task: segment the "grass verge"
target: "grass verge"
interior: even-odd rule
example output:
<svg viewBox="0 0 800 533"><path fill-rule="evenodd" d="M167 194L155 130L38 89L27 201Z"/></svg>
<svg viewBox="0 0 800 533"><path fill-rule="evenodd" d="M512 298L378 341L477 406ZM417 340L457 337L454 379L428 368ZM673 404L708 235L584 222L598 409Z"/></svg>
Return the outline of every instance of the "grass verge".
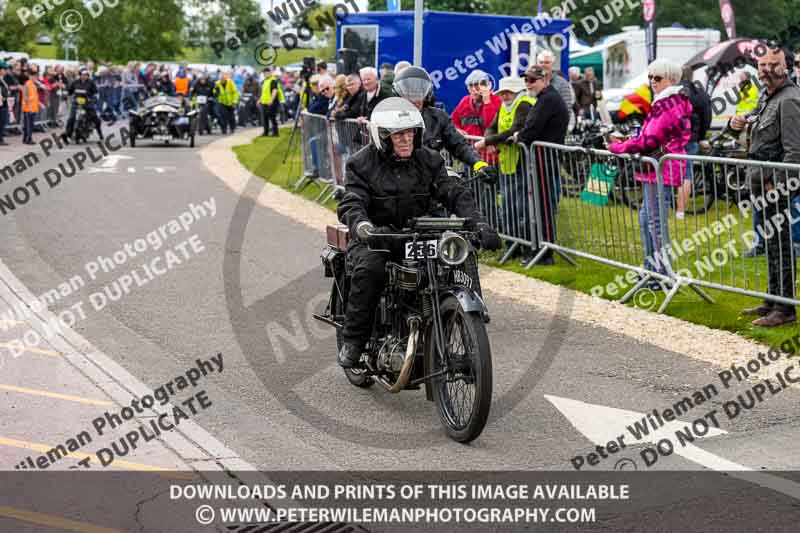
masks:
<svg viewBox="0 0 800 533"><path fill-rule="evenodd" d="M761 328L750 325L754 317L744 317L739 313L743 308L756 306L761 302L755 298L709 289L704 289L715 301L714 305L706 303L687 287L673 299L665 314L693 323L728 331L778 348L783 341L800 333L800 324L775 328ZM302 172L302 163L298 144L302 141L299 130L295 135L293 151L283 164L291 129L281 129L281 138L259 137L249 144L233 147L238 159L249 171L271 183L293 192L292 185ZM573 267L556 255L555 266L536 266L529 270L512 260L503 265L499 264L500 253L481 253L483 263L589 294L594 286L611 283L617 276L626 274L622 270L584 259L577 259L579 267ZM629 305L655 310L664 298L663 294L657 293L654 300L634 297ZM312 184L298 194L314 201L320 190ZM619 299L625 291L613 293L606 290L602 297L609 300ZM332 199L324 206L333 211L337 205Z"/></svg>

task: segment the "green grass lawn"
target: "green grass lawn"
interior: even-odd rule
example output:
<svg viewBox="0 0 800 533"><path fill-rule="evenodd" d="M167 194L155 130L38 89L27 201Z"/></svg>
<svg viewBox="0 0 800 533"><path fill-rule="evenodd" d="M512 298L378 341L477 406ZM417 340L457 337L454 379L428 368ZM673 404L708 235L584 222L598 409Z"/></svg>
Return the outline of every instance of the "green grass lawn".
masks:
<svg viewBox="0 0 800 533"><path fill-rule="evenodd" d="M280 67L295 63L302 63L303 57L308 56L319 57L322 49L303 49L299 48L288 50L282 48L278 48L274 65ZM225 64L226 55L222 60L214 57L210 48L203 49L199 48L184 48L180 60L181 62L194 63L214 63ZM252 64L251 62L255 46L242 48L237 62L242 61Z"/></svg>
<svg viewBox="0 0 800 533"><path fill-rule="evenodd" d="M64 59L57 56L57 47L53 45L35 45L32 52L29 54L31 58L46 59Z"/></svg>
<svg viewBox="0 0 800 533"><path fill-rule="evenodd" d="M559 203L558 224L561 244L574 245L584 251L637 265L641 263L642 257L639 233L638 212L620 203L612 202L606 207L590 206L571 195ZM690 288L686 288L672 300L665 313L690 322L728 331L777 347L784 340L800 333L800 326L786 326L770 329L751 326L752 317L744 317L739 314L742 308L759 305L759 299L711 289L703 289L715 300L714 304L705 303ZM298 131L294 149L284 165L283 160L286 151L290 129L282 129L280 139L259 137L250 144L233 147L238 159L251 172L274 184L289 190L302 173ZM527 271L513 259L503 265L499 264L500 253L481 253L481 259L487 264L590 294L594 286L607 285L620 275L624 278L625 271L586 259L575 258L580 266L574 267L556 255L555 266L536 266ZM719 246L732 239L740 240L741 233L752 228L750 217L744 218L734 206L718 200L706 215L688 216L682 221L675 221L674 213L670 212L670 239L681 242L715 219L720 220L727 214L732 214L736 222L727 226L724 231L672 262L675 269L686 268L699 278L695 263L706 259ZM764 290L766 286L766 263L764 258L744 259L740 256L720 267L715 267L701 279L754 289ZM315 185L310 185L299 194L306 198L314 200L320 191ZM604 293L601 297L615 301L627 292L626 288L614 294ZM654 309L659 306L640 300L639 305ZM664 294L657 293L657 304L664 300ZM335 209L335 202L331 200L325 207ZM637 305L635 297L628 305Z"/></svg>
<svg viewBox="0 0 800 533"><path fill-rule="evenodd" d="M296 192L292 187L302 173L302 157L299 144L302 140L300 129L296 133L293 142L293 149L284 162L287 151L291 128L280 128L280 138L268 137L257 137L251 144L235 146L233 149L239 160L249 171L271 183L292 192ZM320 192L320 188L314 184L310 184L298 193L305 198L315 200ZM325 207L335 211L336 203L333 199L326 203Z"/></svg>

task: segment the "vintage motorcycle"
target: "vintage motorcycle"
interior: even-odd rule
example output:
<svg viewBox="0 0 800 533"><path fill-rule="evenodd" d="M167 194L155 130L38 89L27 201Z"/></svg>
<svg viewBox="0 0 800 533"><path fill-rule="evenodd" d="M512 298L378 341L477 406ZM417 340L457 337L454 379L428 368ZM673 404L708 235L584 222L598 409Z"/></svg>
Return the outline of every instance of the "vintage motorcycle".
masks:
<svg viewBox="0 0 800 533"><path fill-rule="evenodd" d="M189 146L193 148L195 144L195 137L197 126L196 120L197 110L187 111L179 99L175 97L163 95L158 95L147 99L140 111L132 111L130 115L130 139L131 147L135 147L137 138L150 139L157 141L163 141L167 144L174 139L189 141Z"/></svg>
<svg viewBox="0 0 800 533"><path fill-rule="evenodd" d="M74 126L71 141L77 144L88 140L94 128L94 124L90 122L87 109L91 105L91 101L86 90L76 89L72 97L72 103L76 108Z"/></svg>
<svg viewBox="0 0 800 533"><path fill-rule="evenodd" d="M490 346L485 324L489 322L489 314L482 298L474 245L479 240L470 220L461 218L426 218L412 219L409 227L395 234L380 236L405 247L405 259L400 262L387 261L386 266L388 280L375 313L372 333L362 357L362 368L344 369L347 379L357 387L368 388L377 381L390 393L419 388L424 383L427 400L434 401L441 421L450 437L459 442L469 442L480 435L487 421L492 395L492 363ZM334 279L325 313L314 318L337 328L337 350L343 345L342 331L350 285L350 272L346 260L348 233L346 225L327 227L328 241L321 255L326 277Z"/></svg>

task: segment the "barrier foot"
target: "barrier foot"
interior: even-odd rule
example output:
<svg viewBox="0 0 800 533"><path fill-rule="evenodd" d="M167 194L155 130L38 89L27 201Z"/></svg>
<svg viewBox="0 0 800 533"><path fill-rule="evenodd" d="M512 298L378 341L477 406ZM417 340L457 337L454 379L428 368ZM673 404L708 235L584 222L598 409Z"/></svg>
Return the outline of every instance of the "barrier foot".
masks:
<svg viewBox="0 0 800 533"><path fill-rule="evenodd" d="M708 303L713 304L715 303L714 299L708 295L705 291L691 283L688 283L687 286L693 290L697 295Z"/></svg>
<svg viewBox="0 0 800 533"><path fill-rule="evenodd" d="M567 262L571 264L574 267L578 267L578 263L568 254L558 249L554 249L552 250Z"/></svg>
<svg viewBox="0 0 800 533"><path fill-rule="evenodd" d="M332 198L336 195L337 191L338 190L334 187L325 197L320 203L323 205L325 204Z"/></svg>
<svg viewBox="0 0 800 533"><path fill-rule="evenodd" d="M300 190L306 186L310 183L310 179L306 176L303 176L291 187L295 190Z"/></svg>
<svg viewBox="0 0 800 533"><path fill-rule="evenodd" d="M636 283L619 301L619 303L623 304L627 303L640 288L652 278L653 275L647 274Z"/></svg>
<svg viewBox="0 0 800 533"><path fill-rule="evenodd" d="M321 190L319 194L315 200L317 203L321 203L320 201L325 194L330 190L331 186L330 184L326 184Z"/></svg>
<svg viewBox="0 0 800 533"><path fill-rule="evenodd" d="M505 263L510 257L520 244L516 242L513 242L512 245L505 253L501 258L499 262L501 265Z"/></svg>
<svg viewBox="0 0 800 533"><path fill-rule="evenodd" d="M529 263L524 266L525 270L529 269L537 263L549 249L546 245L539 250L539 251Z"/></svg>
<svg viewBox="0 0 800 533"><path fill-rule="evenodd" d="M665 299L660 306L657 311L658 314L663 313L666 308L672 300L677 293L681 287L681 282L676 282L674 286L670 290L667 295Z"/></svg>

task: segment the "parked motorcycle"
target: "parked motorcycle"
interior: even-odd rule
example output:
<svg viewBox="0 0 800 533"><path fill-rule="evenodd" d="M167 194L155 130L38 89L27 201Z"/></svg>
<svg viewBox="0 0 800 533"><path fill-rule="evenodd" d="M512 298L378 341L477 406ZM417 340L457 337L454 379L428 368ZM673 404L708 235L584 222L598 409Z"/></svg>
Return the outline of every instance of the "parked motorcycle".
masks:
<svg viewBox="0 0 800 533"><path fill-rule="evenodd" d="M195 146L195 136L197 127L196 120L197 110L187 111L179 99L171 96L159 95L147 99L139 111L131 111L130 120L131 147L135 147L137 138L161 141L168 145L172 140L188 140L190 148Z"/></svg>
<svg viewBox="0 0 800 533"><path fill-rule="evenodd" d="M88 140L94 128L94 124L89 120L88 111L91 101L86 90L79 89L74 91L72 98L72 105L76 106L75 121L72 136L69 140L77 144Z"/></svg>
<svg viewBox="0 0 800 533"><path fill-rule="evenodd" d="M411 221L410 227L395 234L380 236L405 248L404 260L397 262L389 260L386 264L388 280L375 313L372 334L362 357L363 368L344 369L345 375L353 385L363 388L372 386L376 381L391 393L420 388L424 383L427 400L435 402L440 419L450 437L459 442L469 442L480 435L487 421L492 395L492 365L490 345L485 325L490 319L482 297L474 245L477 239L470 220L461 218L418 218ZM327 227L328 243L321 254L326 277L334 278L331 293L324 315L313 315L318 320L337 328L337 350L343 345L342 332L351 280L346 261L348 234L346 225Z"/></svg>
<svg viewBox="0 0 800 533"><path fill-rule="evenodd" d="M693 191L688 204L685 208L686 214L698 215L706 213L711 207L716 199L735 203L748 196L749 187L744 167L725 163L695 162L693 166ZM738 139L739 133L726 129L712 137L709 141L700 141L700 154L714 157L736 159L747 159L746 149Z"/></svg>
<svg viewBox="0 0 800 533"><path fill-rule="evenodd" d="M561 160L561 176L564 196L580 197L588 179L599 171L608 176L615 176L614 187L607 193L610 199L619 201L631 208L638 209L641 204L641 186L635 181L634 172L637 166L634 162L623 161L611 156L605 157L591 153L589 150L606 150L608 144L638 134L642 123L636 116L623 123L611 126L603 123L599 118L589 119L581 117L577 121L575 127L565 139L565 144L585 148L585 152L568 152L563 154Z"/></svg>

